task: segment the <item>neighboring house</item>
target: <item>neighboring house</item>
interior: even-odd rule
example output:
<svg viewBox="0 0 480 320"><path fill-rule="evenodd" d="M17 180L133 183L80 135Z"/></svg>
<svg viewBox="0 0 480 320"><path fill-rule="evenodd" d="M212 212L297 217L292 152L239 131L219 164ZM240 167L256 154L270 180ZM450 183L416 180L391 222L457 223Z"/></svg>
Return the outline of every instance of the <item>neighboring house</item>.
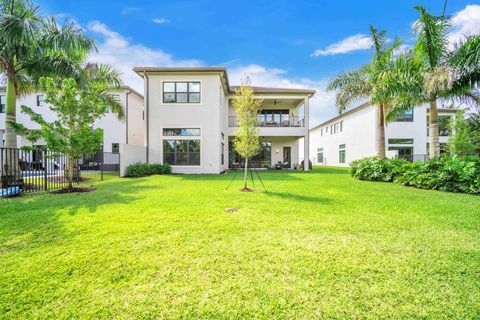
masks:
<svg viewBox="0 0 480 320"><path fill-rule="evenodd" d="M138 67L133 69L144 79L145 89L146 137L145 156L139 156L141 146L126 146L122 153L121 168L131 163L142 161L149 163L169 163L175 173L220 173L229 168L241 167L243 161L233 149L233 140L237 126L235 111L231 103L236 87L229 86L227 72L225 67L175 68ZM301 156L308 158L308 131L309 99L316 91L303 89L286 89L253 87L256 97L264 100L258 117L261 142L261 152L251 160L252 167L261 168L271 167L280 162L283 167L294 168L299 166L299 140L304 139L305 153Z"/></svg>
<svg viewBox="0 0 480 320"><path fill-rule="evenodd" d="M310 129L310 152L314 165L347 166L354 160L376 155L375 143L376 139L376 130L377 108L367 104L363 104ZM427 106L415 108L392 122L386 123L385 134L385 140L387 157L399 156L411 161L424 160L428 155L428 111ZM440 145L444 151L449 135L448 122L450 118L455 116L456 109L439 109Z"/></svg>
<svg viewBox="0 0 480 320"><path fill-rule="evenodd" d="M111 113L106 114L96 121L95 127L103 130L104 137L103 152L119 153L119 145L127 143L140 144L144 143L143 97L140 93L127 86L124 86L121 91L111 93L118 97L122 104L126 115L125 120L118 120L117 114ZM43 93L31 93L17 99L17 106L16 121L31 129L39 128L38 124L31 121L29 116L21 112L20 105L25 105L33 109L33 111L42 115L46 121L54 121L56 116L45 102ZM5 118L5 87L0 87L0 147L2 147L4 142ZM26 146L32 144L22 136L18 136L17 141L18 147ZM42 145L45 143L41 140L35 145Z"/></svg>

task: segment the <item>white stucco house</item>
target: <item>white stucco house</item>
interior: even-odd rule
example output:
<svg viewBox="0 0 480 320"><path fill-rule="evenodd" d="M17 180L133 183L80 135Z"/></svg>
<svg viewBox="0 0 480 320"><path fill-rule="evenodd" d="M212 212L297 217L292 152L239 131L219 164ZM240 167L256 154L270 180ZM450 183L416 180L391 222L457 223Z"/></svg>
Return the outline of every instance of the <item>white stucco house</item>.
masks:
<svg viewBox="0 0 480 320"><path fill-rule="evenodd" d="M154 67L137 67L133 70L144 79L145 111L145 145L128 144L121 147L121 172L129 164L137 162L158 163L169 163L174 173L221 173L229 168L241 166L243 161L234 151L232 142L237 126L235 111L231 101L236 87L229 86L227 70L223 67L170 68ZM299 142L303 140L305 153L300 156L308 159L309 145L308 133L309 123L309 99L316 92L308 89L286 89L253 87L256 97L264 100L258 117L261 152L252 159L252 167L267 168L279 163L288 168L299 167Z"/></svg>
<svg viewBox="0 0 480 320"><path fill-rule="evenodd" d="M116 114L112 113L108 113L96 121L95 127L103 130L104 137L103 152L119 153L119 145L127 143L140 144L144 144L144 125L143 102L143 96L135 90L125 85L120 91L111 93L117 96L123 107L126 115L125 120L119 120ZM48 105L43 101L44 95L40 91L22 96L17 99L17 104L16 121L31 129L39 128L37 124L31 121L29 116L21 112L20 105L25 105L32 108L33 111L42 115L47 121L51 121L55 120L56 116L50 109ZM5 118L5 87L0 87L0 147L2 147L4 142ZM17 136L17 143L18 147L26 146L32 144L22 136ZM43 141L39 140L37 144L42 145Z"/></svg>
<svg viewBox="0 0 480 320"><path fill-rule="evenodd" d="M376 155L375 147L377 108L368 104L363 104L326 121L310 129L310 149L311 159L314 165L347 166L354 160ZM386 124L385 133L385 140L387 156L399 156L411 161L424 160L428 153L428 106L421 106L413 109L394 121ZM453 109L439 109L440 139L440 145L443 150L448 140L449 131L446 125L450 117L454 117L457 110Z"/></svg>

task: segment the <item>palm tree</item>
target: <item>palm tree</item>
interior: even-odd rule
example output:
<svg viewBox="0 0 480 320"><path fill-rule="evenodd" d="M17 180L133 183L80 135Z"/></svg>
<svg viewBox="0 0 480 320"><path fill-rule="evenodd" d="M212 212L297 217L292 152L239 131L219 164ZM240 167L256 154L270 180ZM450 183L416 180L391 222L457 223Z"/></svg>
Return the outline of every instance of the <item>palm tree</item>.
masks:
<svg viewBox="0 0 480 320"><path fill-rule="evenodd" d="M383 78L394 58L395 51L400 45L400 41L396 40L391 45L387 45L388 41L385 30L378 30L374 27L370 25L371 40L374 51L374 55L372 61L359 69L340 74L332 79L328 86L328 90L337 90L336 103L341 114L355 103L366 100L371 104L377 106L376 137L376 149L377 157L381 159L385 158L385 116L389 107L389 96L385 95L382 89L383 83Z"/></svg>
<svg viewBox="0 0 480 320"><path fill-rule="evenodd" d="M429 13L421 6L416 6L420 16L413 26L416 37L416 43L412 51L401 57L396 65L384 79L386 83L385 87L389 95L394 97L388 119L393 118L416 106L429 104L429 153L432 158L440 155L438 116L437 101L442 100L449 100L455 103L480 103L479 95L472 90L480 80L480 36L470 36L455 44L450 43L448 37L448 31L450 27L448 19L443 16L435 16Z"/></svg>
<svg viewBox="0 0 480 320"><path fill-rule="evenodd" d="M38 7L33 5L30 0L0 0L0 73L4 73L6 80L6 109L5 148L17 148L16 134L13 132L11 124L16 122L16 101L18 96L34 90L35 82L39 77L44 76L73 75L78 66L95 47L93 40L84 35L73 23L58 25L54 18L46 18L41 15ZM7 168L2 164L4 174L20 177L18 172L11 172L15 168ZM8 163L15 163L17 159L9 159Z"/></svg>

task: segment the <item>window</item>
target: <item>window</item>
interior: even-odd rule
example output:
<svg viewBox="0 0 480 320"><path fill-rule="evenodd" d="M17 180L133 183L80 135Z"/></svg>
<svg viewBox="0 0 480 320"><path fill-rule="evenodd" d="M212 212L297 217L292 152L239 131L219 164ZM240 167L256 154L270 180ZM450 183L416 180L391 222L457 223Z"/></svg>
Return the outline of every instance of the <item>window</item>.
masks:
<svg viewBox="0 0 480 320"><path fill-rule="evenodd" d="M340 146L339 144L339 163L345 163L346 161L346 152L345 148L346 148L345 144L341 144Z"/></svg>
<svg viewBox="0 0 480 320"><path fill-rule="evenodd" d="M413 122L413 109L412 109L408 111L396 118L394 121L401 122Z"/></svg>
<svg viewBox="0 0 480 320"><path fill-rule="evenodd" d="M393 139L388 139L388 144L412 144L415 142L413 142L414 140L410 138L397 138Z"/></svg>
<svg viewBox="0 0 480 320"><path fill-rule="evenodd" d="M45 105L44 102L44 95L37 95L37 106L40 107Z"/></svg>
<svg viewBox="0 0 480 320"><path fill-rule="evenodd" d="M200 140L163 140L163 163L178 166L200 166Z"/></svg>
<svg viewBox="0 0 480 320"><path fill-rule="evenodd" d="M318 148L317 151L317 162L319 163L323 163L324 159L323 152L323 148Z"/></svg>
<svg viewBox="0 0 480 320"><path fill-rule="evenodd" d="M163 103L200 103L200 82L163 82Z"/></svg>
<svg viewBox="0 0 480 320"><path fill-rule="evenodd" d="M200 136L200 129L198 128L164 128L163 131L163 135L166 136Z"/></svg>
<svg viewBox="0 0 480 320"><path fill-rule="evenodd" d="M260 141L260 148L259 153L251 158L248 163L250 168L267 168L271 166L272 156L271 157L272 149L272 143L267 141ZM236 151L234 147L234 143L230 141L228 145L229 149L229 167L234 168L243 167L245 162L243 157L240 156Z"/></svg>
<svg viewBox="0 0 480 320"><path fill-rule="evenodd" d="M340 124L340 132L344 131L343 130L343 121L341 121Z"/></svg>
<svg viewBox="0 0 480 320"><path fill-rule="evenodd" d="M450 135L450 126L451 116L446 116L442 115L438 117L439 136L443 136L445 137Z"/></svg>
<svg viewBox="0 0 480 320"><path fill-rule="evenodd" d="M112 153L119 153L119 143L112 143Z"/></svg>
<svg viewBox="0 0 480 320"><path fill-rule="evenodd" d="M321 132L321 136L323 136L323 127L320 132Z"/></svg>
<svg viewBox="0 0 480 320"><path fill-rule="evenodd" d="M224 148L224 144L225 143L221 142L221 165L224 165L224 150L225 146Z"/></svg>
<svg viewBox="0 0 480 320"><path fill-rule="evenodd" d="M0 113L5 113L6 111L6 96L4 95L0 95Z"/></svg>
<svg viewBox="0 0 480 320"><path fill-rule="evenodd" d="M408 161L413 161L413 147L398 147L392 146L394 147L388 147L388 150L391 151L397 151L398 153L398 157L402 158Z"/></svg>

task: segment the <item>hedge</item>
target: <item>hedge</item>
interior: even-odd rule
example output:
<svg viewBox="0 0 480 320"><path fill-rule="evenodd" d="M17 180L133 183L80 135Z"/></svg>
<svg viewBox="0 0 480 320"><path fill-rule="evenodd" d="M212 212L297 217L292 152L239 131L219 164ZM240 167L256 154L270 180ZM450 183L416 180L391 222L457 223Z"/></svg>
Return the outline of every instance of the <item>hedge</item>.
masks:
<svg viewBox="0 0 480 320"><path fill-rule="evenodd" d="M358 160L352 162L350 170L352 176L360 180L393 182L408 186L413 186L419 188L445 191L452 192L460 192L474 194L480 194L480 157L472 156L465 156L457 157L445 156L440 158L434 158L430 159L425 162L417 162L411 163L401 159L390 159L366 158Z"/></svg>
<svg viewBox="0 0 480 320"><path fill-rule="evenodd" d="M152 164L140 163L136 163L128 166L126 170L126 176L129 177L138 177L152 175L166 174L170 174L171 172L171 166L167 164Z"/></svg>

